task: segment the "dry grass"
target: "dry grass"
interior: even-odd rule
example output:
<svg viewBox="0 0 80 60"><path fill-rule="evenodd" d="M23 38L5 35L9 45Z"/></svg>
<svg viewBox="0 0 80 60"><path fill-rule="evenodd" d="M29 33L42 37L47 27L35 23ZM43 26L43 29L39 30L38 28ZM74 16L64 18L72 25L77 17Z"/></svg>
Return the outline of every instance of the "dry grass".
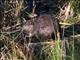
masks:
<svg viewBox="0 0 80 60"><path fill-rule="evenodd" d="M73 15L75 14L74 11L73 7L72 9L72 4L70 4L74 2L71 2L65 6L65 9L63 9L61 8L59 15L60 23L63 30L63 39L61 40L58 32L57 35L57 37L54 42L54 40L49 40L51 41L46 42L30 43L32 42L27 43L26 38L21 35L22 33L22 29L21 29L23 22L26 19L22 16L21 15L22 13L27 7L28 6L24 7L24 0L9 0L11 1L5 0L5 5L4 10L5 8L4 12L1 12L1 16L2 14L5 16L0 17L0 19L3 19L0 22L0 27L1 25L0 32L0 60L66 60L64 59L69 60L80 60L79 56L80 54L80 34L74 35L74 32L75 32L74 29L74 27L72 30L73 31L73 35L72 35L68 37L64 37L64 32L65 28L68 28L70 26L76 24L80 22L80 14L78 14L74 17ZM35 10L36 6L34 3L33 6L34 6L31 14L30 14L27 12L32 18L35 13ZM19 40L22 38L24 42L23 42ZM20 36L22 37L19 39L18 38ZM28 40L31 39L30 37Z"/></svg>

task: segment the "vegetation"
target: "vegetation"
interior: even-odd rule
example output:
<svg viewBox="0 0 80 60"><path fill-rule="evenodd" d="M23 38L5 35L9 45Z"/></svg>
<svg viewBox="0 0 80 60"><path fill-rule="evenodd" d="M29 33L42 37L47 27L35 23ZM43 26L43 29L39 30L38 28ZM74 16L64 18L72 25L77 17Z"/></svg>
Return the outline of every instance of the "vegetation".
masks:
<svg viewBox="0 0 80 60"><path fill-rule="evenodd" d="M80 52L80 1L78 0L74 1L76 0L67 0L69 1L65 0L66 1L62 0L37 0L39 1L33 0L0 0L0 60L80 60L80 56L79 58ZM61 35L60 35L58 30L60 29L57 27L55 35L55 39L53 41L52 37L51 39L47 39L43 41L45 42L39 41L37 43L36 37L30 37L26 38L24 35L23 30L23 26L27 21L27 20L31 19L35 19L32 17L35 17L37 13L39 15L46 14L50 14L57 18L59 21L59 23L61 27ZM33 41L34 39L34 43Z"/></svg>

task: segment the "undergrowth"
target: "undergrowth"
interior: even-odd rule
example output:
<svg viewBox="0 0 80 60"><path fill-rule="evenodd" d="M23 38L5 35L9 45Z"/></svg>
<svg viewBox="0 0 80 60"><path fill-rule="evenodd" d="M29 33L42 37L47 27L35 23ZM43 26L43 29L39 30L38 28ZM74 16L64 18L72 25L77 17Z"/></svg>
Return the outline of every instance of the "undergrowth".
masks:
<svg viewBox="0 0 80 60"><path fill-rule="evenodd" d="M0 60L80 60L80 56L79 58L80 52L80 35L78 34L80 31L76 32L74 25L80 23L80 10L79 12L80 6L79 8L80 4L80 1L76 0L78 1L72 0L67 2L63 4L63 7L59 7L60 9L59 14L58 12L56 17L60 20L61 27L63 31L62 33L62 37L61 39L58 31L57 31L58 32L54 35L58 37L55 38L55 40L51 40L50 42L46 42L30 43L32 42L26 43L26 42L25 38L21 35L23 33L22 32L21 28L23 23L25 23L25 22L27 18L24 18L28 16L32 16L36 13L34 12L35 10L35 6L34 4L35 0L33 3L33 7L32 12L29 12L26 10L28 6L28 2L25 0L9 0L11 1L6 0L3 2L1 1L3 0L1 0L0 11L0 20L1 18L0 25ZM68 36L70 37L65 37L64 34L68 34L69 33L65 33L66 28L71 27L69 26L73 26L69 29L72 31L66 30L73 33L71 34L73 35ZM22 43L20 40L21 38L24 38L24 40ZM22 36L21 37L19 40L18 37L20 36L20 35ZM56 29L57 30L58 30L58 28ZM48 4L47 2L46 4ZM27 12L27 16L26 14ZM30 37L29 39L31 39ZM78 35L75 35L76 34Z"/></svg>

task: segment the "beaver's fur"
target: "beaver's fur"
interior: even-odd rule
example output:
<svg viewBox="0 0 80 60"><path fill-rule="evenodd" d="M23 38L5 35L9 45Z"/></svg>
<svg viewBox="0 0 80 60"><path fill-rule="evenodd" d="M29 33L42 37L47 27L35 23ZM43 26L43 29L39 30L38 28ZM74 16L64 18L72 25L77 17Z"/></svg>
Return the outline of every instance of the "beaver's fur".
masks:
<svg viewBox="0 0 80 60"><path fill-rule="evenodd" d="M59 28L58 29L59 25L60 27L59 22L55 17L50 15L51 14L46 14L42 15L38 17L33 18L27 21L23 27L23 29L22 27L24 34L27 36L25 37L29 37L36 36L42 38L51 38L51 34L54 33L56 35L57 28L58 30Z"/></svg>

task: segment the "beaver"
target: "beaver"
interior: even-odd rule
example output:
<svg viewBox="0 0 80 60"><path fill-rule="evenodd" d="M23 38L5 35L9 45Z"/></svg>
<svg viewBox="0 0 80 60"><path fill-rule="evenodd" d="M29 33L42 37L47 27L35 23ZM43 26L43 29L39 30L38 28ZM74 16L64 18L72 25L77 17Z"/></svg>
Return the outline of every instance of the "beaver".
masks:
<svg viewBox="0 0 80 60"><path fill-rule="evenodd" d="M52 38L52 34L54 34L56 37L57 28L59 31L60 32L59 28L60 30L60 26L59 23L58 19L57 19L53 16L49 14L44 14L37 17L29 19L31 20L26 20L28 21L24 24L22 30L23 28L23 32L26 36L27 37L33 37L34 36L39 37L43 39L44 38Z"/></svg>

